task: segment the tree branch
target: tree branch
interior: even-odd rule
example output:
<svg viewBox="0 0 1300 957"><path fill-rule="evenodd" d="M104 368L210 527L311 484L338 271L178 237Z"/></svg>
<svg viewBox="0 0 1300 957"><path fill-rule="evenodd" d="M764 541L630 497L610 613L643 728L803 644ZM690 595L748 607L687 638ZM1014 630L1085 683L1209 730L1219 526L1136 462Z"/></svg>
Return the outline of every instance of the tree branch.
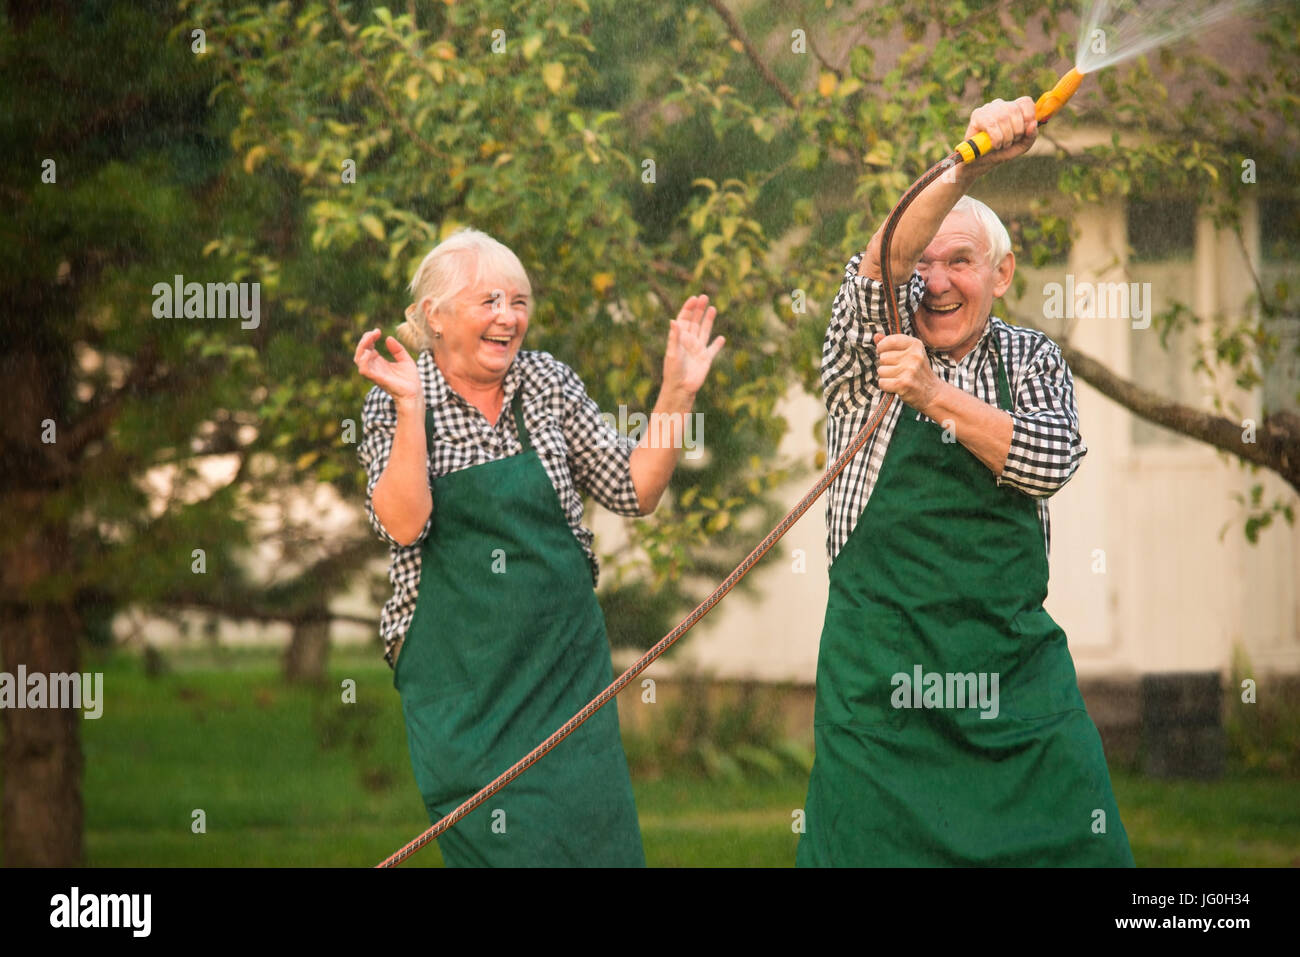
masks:
<svg viewBox="0 0 1300 957"><path fill-rule="evenodd" d="M1300 494L1300 416L1285 412L1274 413L1263 420L1256 430L1256 442L1244 442L1241 423L1169 400L1123 379L1097 360L1064 343L1058 343L1063 356L1073 374L1137 416L1228 453L1242 460L1274 471Z"/></svg>
<svg viewBox="0 0 1300 957"><path fill-rule="evenodd" d="M1259 297L1260 308L1265 316L1269 316L1277 311L1276 306L1269 301L1261 279L1247 249L1240 222L1239 220L1232 225L1232 231L1236 238L1242 254L1242 258L1248 270Z"/></svg>
<svg viewBox="0 0 1300 957"><path fill-rule="evenodd" d="M223 579L219 587L200 590L182 589L172 591L160 599L149 603L149 607L194 608L214 612L230 618L288 622L294 624L329 619L374 624L374 619L328 611L326 594L341 586L347 579L375 550L375 543L369 539L356 539L346 543L338 550L308 567L289 581L268 586L246 581L239 577Z"/></svg>
<svg viewBox="0 0 1300 957"><path fill-rule="evenodd" d="M417 134L407 121L398 111L390 99L384 92L370 62L355 37L358 28L348 23L343 17L336 0L330 0L329 5L334 18L344 36L345 42L350 52L362 66L366 79L366 84L381 106L406 137L428 156L442 163L443 159L431 145Z"/></svg>
<svg viewBox="0 0 1300 957"><path fill-rule="evenodd" d="M237 620L252 620L264 622L282 622L295 625L316 621L338 621L373 626L377 624L376 618L344 613L331 612L326 608L323 613L311 610L291 611L267 608L256 602L225 601L197 596L184 596L151 603L151 608L165 608L178 610L189 609L209 612Z"/></svg>
<svg viewBox="0 0 1300 957"><path fill-rule="evenodd" d="M746 55L764 80L781 98L792 109L797 109L797 104L791 92L773 72L763 60L739 22L720 0L708 0L709 4L724 22L732 36L741 44Z"/></svg>
<svg viewBox="0 0 1300 957"><path fill-rule="evenodd" d="M61 450L65 470L71 472L71 463L87 444L104 436L119 413L126 400L144 385L157 366L158 352L156 343L150 339L142 348L122 386L113 392L84 415L65 432Z"/></svg>
<svg viewBox="0 0 1300 957"><path fill-rule="evenodd" d="M712 297L717 297L717 285L703 278L697 280L691 271L672 262L664 260L649 260L648 263L652 270L660 274L674 279L681 282L691 288L701 289ZM656 293L661 294L660 288L648 277L649 282ZM665 300L665 306L670 305L676 298L668 296Z"/></svg>
<svg viewBox="0 0 1300 957"><path fill-rule="evenodd" d="M805 29L804 31L808 46L814 56L826 70L835 74L839 79L843 80L843 70L834 65L825 57L817 46L810 31ZM785 15L797 22L803 19L802 11L791 9L792 5L788 2L784 2L779 5Z"/></svg>

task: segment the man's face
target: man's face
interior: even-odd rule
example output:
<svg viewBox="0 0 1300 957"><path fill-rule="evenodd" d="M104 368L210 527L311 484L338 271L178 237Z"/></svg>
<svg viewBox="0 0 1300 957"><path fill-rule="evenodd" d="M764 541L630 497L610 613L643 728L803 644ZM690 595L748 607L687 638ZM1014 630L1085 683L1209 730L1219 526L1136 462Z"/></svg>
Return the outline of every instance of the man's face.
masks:
<svg viewBox="0 0 1300 957"><path fill-rule="evenodd" d="M1014 270L1014 256L1009 253L997 267L990 266L988 260L989 247L982 228L971 213L965 210L949 214L934 238L924 251L917 267L927 285L915 321L921 338L929 348L946 353L957 362L974 347L984 330L994 299L1004 294L1009 287Z"/></svg>

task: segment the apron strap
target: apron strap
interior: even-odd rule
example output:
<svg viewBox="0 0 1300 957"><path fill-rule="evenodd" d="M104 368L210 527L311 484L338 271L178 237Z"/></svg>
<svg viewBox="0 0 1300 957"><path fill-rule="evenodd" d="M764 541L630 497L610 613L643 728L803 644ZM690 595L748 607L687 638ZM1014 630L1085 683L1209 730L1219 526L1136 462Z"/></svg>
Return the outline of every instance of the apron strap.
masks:
<svg viewBox="0 0 1300 957"><path fill-rule="evenodd" d="M993 341L993 356L997 371L997 396L999 409L1010 413L1013 409L1009 385L1005 369L1005 364L1002 360L997 329L992 331Z"/></svg>
<svg viewBox="0 0 1300 957"><path fill-rule="evenodd" d="M526 454L532 451L532 444L525 425L522 409L521 395L520 391L516 391L512 401L512 412L516 428L517 436L522 448L521 454Z"/></svg>

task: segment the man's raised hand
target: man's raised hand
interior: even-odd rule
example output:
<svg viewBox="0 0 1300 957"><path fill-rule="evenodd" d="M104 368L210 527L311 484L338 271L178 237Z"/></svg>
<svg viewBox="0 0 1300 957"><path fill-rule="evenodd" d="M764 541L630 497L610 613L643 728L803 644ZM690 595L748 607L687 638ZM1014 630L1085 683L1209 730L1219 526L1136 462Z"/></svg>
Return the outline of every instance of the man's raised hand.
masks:
<svg viewBox="0 0 1300 957"><path fill-rule="evenodd" d="M1018 157L1031 148L1036 139L1038 128L1034 100L1026 95L1012 102L996 99L977 108L972 112L964 139L968 139L980 132L986 132L990 138L992 147L988 153L966 165L974 170L982 170Z"/></svg>

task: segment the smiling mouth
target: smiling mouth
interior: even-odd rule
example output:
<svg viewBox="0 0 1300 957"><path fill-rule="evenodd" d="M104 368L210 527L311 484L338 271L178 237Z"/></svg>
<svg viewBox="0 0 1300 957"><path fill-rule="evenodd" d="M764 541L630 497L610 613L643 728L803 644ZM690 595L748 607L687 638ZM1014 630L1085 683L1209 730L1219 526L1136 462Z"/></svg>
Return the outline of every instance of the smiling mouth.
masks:
<svg viewBox="0 0 1300 957"><path fill-rule="evenodd" d="M502 345L508 345L512 340L514 336L483 336L482 338L487 341Z"/></svg>
<svg viewBox="0 0 1300 957"><path fill-rule="evenodd" d="M937 306L930 304L926 304L925 308L930 312L937 315L947 315L958 311L963 304L959 303L948 306Z"/></svg>

